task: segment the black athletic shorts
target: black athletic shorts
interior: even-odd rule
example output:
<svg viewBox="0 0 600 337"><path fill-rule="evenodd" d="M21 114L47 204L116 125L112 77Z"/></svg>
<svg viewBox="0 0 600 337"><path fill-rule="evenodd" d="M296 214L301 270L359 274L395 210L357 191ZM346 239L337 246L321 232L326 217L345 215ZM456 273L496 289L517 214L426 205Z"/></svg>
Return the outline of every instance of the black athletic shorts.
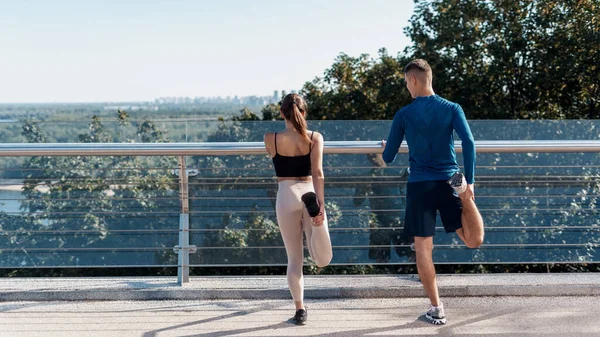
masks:
<svg viewBox="0 0 600 337"><path fill-rule="evenodd" d="M461 219L462 211L462 202L452 187L444 180L433 180L431 181L424 181L407 183L407 191L404 235L408 237L432 237L435 233L436 216L438 210L444 227L447 233L453 232L462 227Z"/></svg>

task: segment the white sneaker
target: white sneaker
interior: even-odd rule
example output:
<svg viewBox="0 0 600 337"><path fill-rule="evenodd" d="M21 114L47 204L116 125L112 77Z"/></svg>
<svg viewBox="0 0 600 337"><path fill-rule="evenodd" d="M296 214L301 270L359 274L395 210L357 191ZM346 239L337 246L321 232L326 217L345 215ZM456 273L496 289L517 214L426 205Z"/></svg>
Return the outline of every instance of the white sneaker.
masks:
<svg viewBox="0 0 600 337"><path fill-rule="evenodd" d="M446 319L444 313L443 305L441 303L439 306L435 307L431 304L430 308L425 315L426 319L427 319L433 324L439 325L444 324L446 324Z"/></svg>

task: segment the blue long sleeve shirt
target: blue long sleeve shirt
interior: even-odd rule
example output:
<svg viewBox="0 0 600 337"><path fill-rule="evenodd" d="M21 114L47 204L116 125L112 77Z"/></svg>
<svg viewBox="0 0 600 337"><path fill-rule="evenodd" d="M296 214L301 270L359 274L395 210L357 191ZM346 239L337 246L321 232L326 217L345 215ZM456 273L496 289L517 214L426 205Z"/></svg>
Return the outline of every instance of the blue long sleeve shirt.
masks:
<svg viewBox="0 0 600 337"><path fill-rule="evenodd" d="M445 180L459 170L454 145L454 129L461 140L464 163L464 172L467 183L474 184L475 158L476 153L473 136L467 122L464 112L459 104L451 102L436 95L422 97L417 97L414 101L397 112L394 117L383 155L383 159L387 163L393 162L397 156L399 148L405 136L409 150L410 172L408 182L414 182L430 180Z"/></svg>

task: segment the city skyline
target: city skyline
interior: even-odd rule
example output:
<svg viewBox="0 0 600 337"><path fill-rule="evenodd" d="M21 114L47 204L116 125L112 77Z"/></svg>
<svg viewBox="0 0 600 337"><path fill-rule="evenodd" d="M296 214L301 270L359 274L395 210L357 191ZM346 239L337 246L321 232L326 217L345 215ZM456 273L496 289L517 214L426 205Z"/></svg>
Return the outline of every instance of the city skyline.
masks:
<svg viewBox="0 0 600 337"><path fill-rule="evenodd" d="M50 3L38 0L26 3L12 2L4 4L0 16L0 44L3 48L0 65L0 103L65 103L149 101L162 97L269 96L277 88L294 88L299 91L305 83L323 75L341 52L355 57L365 53L375 57L379 48L386 48L392 56L403 50L410 42L403 32L413 11L413 0L390 1L377 0L367 4L360 0L320 2L306 1L282 5L277 1L265 0L255 2L232 0L216 3L211 1L145 2L111 0L100 3L66 0Z"/></svg>
<svg viewBox="0 0 600 337"><path fill-rule="evenodd" d="M159 97L147 100L106 101L72 102L25 102L21 103L7 102L0 102L0 106L23 105L31 105L74 104L100 104L123 103L154 104L181 104L224 103L238 103L242 104L247 103L251 100L262 100L266 103L259 103L264 105L272 103L277 103L283 97L282 94L293 93L299 92L296 90L280 90L274 90L279 94L275 95L254 95L242 96L238 95L216 96L177 96ZM258 104L254 102L250 104Z"/></svg>
<svg viewBox="0 0 600 337"><path fill-rule="evenodd" d="M228 103L251 104L255 104L264 105L274 103L278 103L281 98L288 93L294 93L298 91L294 90L289 91L283 90L274 90L272 95L257 95L241 96L237 95L219 96L197 96L193 97L189 96L180 97L182 96L159 97L148 103L161 104L191 104L214 103Z"/></svg>

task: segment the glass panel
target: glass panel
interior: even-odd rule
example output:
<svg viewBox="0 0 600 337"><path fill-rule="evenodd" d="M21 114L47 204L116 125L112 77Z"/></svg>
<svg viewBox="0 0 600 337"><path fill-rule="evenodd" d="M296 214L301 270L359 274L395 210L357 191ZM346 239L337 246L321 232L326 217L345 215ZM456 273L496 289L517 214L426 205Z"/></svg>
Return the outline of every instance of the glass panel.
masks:
<svg viewBox="0 0 600 337"><path fill-rule="evenodd" d="M177 256L171 249L177 242L179 215L178 179L171 171L177 166L173 158L104 159L63 157L50 162L31 162L31 158L4 158L0 164L0 267L65 266L173 265ZM485 221L487 230L484 247L474 250L465 248L455 234L446 235L439 219L434 242L436 263L599 262L600 223L596 209L600 160L598 153L562 153L540 154L514 153L486 154L477 155L476 199ZM190 178L190 241L200 249L190 257L192 265L284 265L286 260L275 216L276 181L270 157L244 156L200 156L188 158L187 167L199 169L199 175ZM404 218L407 155L399 155L394 164L384 167L376 166L368 155L325 155L326 199L334 251L333 264L414 263L414 256L402 235ZM599 139L600 121L470 121L476 140L540 140ZM281 122L158 121L158 126L167 129L170 139L176 141L252 141L261 142L265 131L282 130ZM309 121L309 128L320 131L328 141L355 140L377 141L387 137L391 121ZM45 122L44 129L50 131L48 141L73 142L89 123ZM0 142L22 142L20 124L1 123ZM137 123L124 128L105 122L116 142L136 138ZM26 176L36 188L22 192Z"/></svg>
<svg viewBox="0 0 600 337"><path fill-rule="evenodd" d="M130 265L157 266L174 265L178 255L172 250L178 243L180 204L178 178L172 174L172 166L166 169L163 165L172 165L168 159L121 157L35 157L25 158L26 180L3 180L0 191L0 267L43 267L126 266Z"/></svg>
<svg viewBox="0 0 600 337"><path fill-rule="evenodd" d="M469 124L476 140L585 140L600 139L600 120L471 120ZM232 121L221 122L214 120L187 120L151 118L159 128L165 130L172 141L179 142L232 141L262 141L263 132L280 130L284 128L283 122L279 121L232 122ZM375 141L386 138L391 124L391 120L366 121L348 120L324 121L308 120L308 129L320 131L328 141L354 140L370 140ZM35 123L46 137L48 142L79 142L78 135L88 128L90 121L52 121L48 120ZM120 125L111 118L102 118L101 122L113 138L113 142L123 142L137 138L136 131L142 121L136 120L125 126ZM22 122L0 122L0 143L16 143L27 142L21 134Z"/></svg>
<svg viewBox="0 0 600 337"><path fill-rule="evenodd" d="M477 155L476 200L486 224L487 232L483 248L475 250L465 248L456 234L446 234L438 217L434 257L438 263L598 262L600 258L596 252L600 239L600 226L596 210L599 154L593 153L560 153L538 154L518 153L482 154ZM266 156L224 156L205 158L193 157L191 166L200 168L200 174L190 186L192 243L203 248L202 254L192 258L192 264L256 264L285 263L278 232L274 208L277 185L270 159ZM399 155L394 164L380 168L366 155L324 155L324 163L330 230L335 252L332 264L414 263L414 255L402 235L404 219L407 155ZM471 121L473 132L478 140L509 139L598 139L598 121ZM323 133L326 140L379 140L387 136L390 121L324 121L310 123L313 128ZM246 122L242 123L229 123L215 136L215 141L262 141L263 132L281 129L281 123ZM463 160L458 153L459 164Z"/></svg>

